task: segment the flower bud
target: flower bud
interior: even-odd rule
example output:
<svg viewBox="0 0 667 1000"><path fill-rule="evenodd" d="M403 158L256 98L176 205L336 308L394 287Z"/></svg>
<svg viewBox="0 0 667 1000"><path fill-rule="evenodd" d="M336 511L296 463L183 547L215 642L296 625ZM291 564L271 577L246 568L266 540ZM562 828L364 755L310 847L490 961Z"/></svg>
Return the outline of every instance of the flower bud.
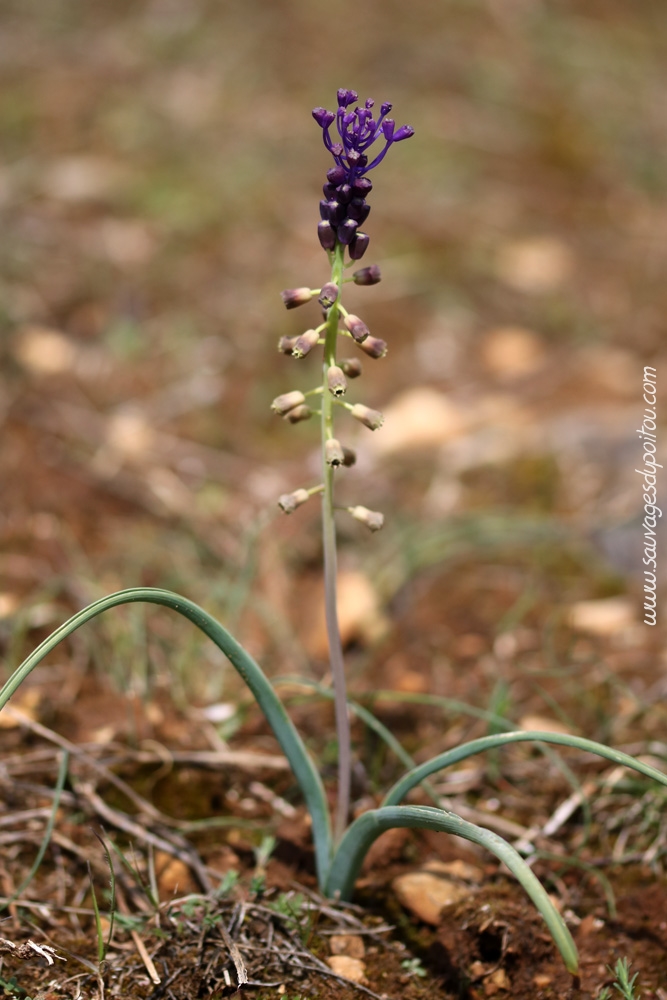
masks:
<svg viewBox="0 0 667 1000"><path fill-rule="evenodd" d="M343 466L348 467L353 467L356 463L356 453L353 449L343 446L343 453L344 457L343 462Z"/></svg>
<svg viewBox="0 0 667 1000"><path fill-rule="evenodd" d="M352 416L373 431L381 427L384 421L384 417L382 413L368 407L363 404L354 404L350 410Z"/></svg>
<svg viewBox="0 0 667 1000"><path fill-rule="evenodd" d="M292 352L294 358L300 359L307 355L313 347L317 344L319 337L319 333L313 329L309 329L296 339Z"/></svg>
<svg viewBox="0 0 667 1000"><path fill-rule="evenodd" d="M350 202L353 196L353 192L352 187L348 184L340 184L337 189L337 200L341 203L345 205Z"/></svg>
<svg viewBox="0 0 667 1000"><path fill-rule="evenodd" d="M355 197L349 203L346 207L348 217L356 221L361 224L368 218L371 208L363 198Z"/></svg>
<svg viewBox="0 0 667 1000"><path fill-rule="evenodd" d="M365 198L369 194L373 187L373 185L369 178L365 177L359 177L354 180L352 186L355 197Z"/></svg>
<svg viewBox="0 0 667 1000"><path fill-rule="evenodd" d="M359 317L353 314L348 314L343 321L346 328L351 334L354 339L357 343L362 343L369 335L369 331L367 327Z"/></svg>
<svg viewBox="0 0 667 1000"><path fill-rule="evenodd" d="M355 236L358 224L355 220L347 218L337 228L336 233L338 240L344 245L350 244L354 236Z"/></svg>
<svg viewBox="0 0 667 1000"><path fill-rule="evenodd" d="M353 278L355 283L362 286L373 285L380 282L381 278L381 274L380 267L376 264L374 264L363 268L357 271L353 272Z"/></svg>
<svg viewBox="0 0 667 1000"><path fill-rule="evenodd" d="M291 355L297 338L295 337L286 337L284 336L279 339L278 346L278 351L284 354Z"/></svg>
<svg viewBox="0 0 667 1000"><path fill-rule="evenodd" d="M330 183L335 186L343 183L346 177L346 171L344 167L340 165L336 165L327 171L327 178Z"/></svg>
<svg viewBox="0 0 667 1000"><path fill-rule="evenodd" d="M369 336L358 346L369 356L378 359L386 356L388 348L387 342L380 338Z"/></svg>
<svg viewBox="0 0 667 1000"><path fill-rule="evenodd" d="M326 220L322 220L318 225L317 231L319 240L322 247L326 250L333 250L336 244L336 233L330 222Z"/></svg>
<svg viewBox="0 0 667 1000"><path fill-rule="evenodd" d="M295 407L305 403L307 399L301 391L292 391L287 393L280 395L274 399L271 405L271 409L279 415L283 416Z"/></svg>
<svg viewBox="0 0 667 1000"><path fill-rule="evenodd" d="M304 287L285 290L281 292L282 299L287 309L292 309L308 302L312 297L313 293L310 288Z"/></svg>
<svg viewBox="0 0 667 1000"><path fill-rule="evenodd" d="M358 358L351 358L349 359L342 359L340 362L340 366L346 376L352 379L359 377L362 373L363 370L361 362Z"/></svg>
<svg viewBox="0 0 667 1000"><path fill-rule="evenodd" d="M282 418L293 424L307 420L313 415L313 411L305 404L301 404L290 410Z"/></svg>
<svg viewBox="0 0 667 1000"><path fill-rule="evenodd" d="M318 300L319 304L325 309L329 309L338 298L339 290L338 286L332 282L328 282L322 288Z"/></svg>
<svg viewBox="0 0 667 1000"><path fill-rule="evenodd" d="M346 208L335 197L327 202L327 211L326 218L332 224L337 225L343 221L346 215Z"/></svg>
<svg viewBox="0 0 667 1000"><path fill-rule="evenodd" d="M380 530L383 526L384 522L384 515L380 512L372 511L363 506L356 506L348 509L353 518L354 518L367 527L373 532Z"/></svg>
<svg viewBox="0 0 667 1000"><path fill-rule="evenodd" d="M367 234L360 232L356 232L349 244L349 255L352 260L360 260L365 253L368 247L370 238Z"/></svg>
<svg viewBox="0 0 667 1000"><path fill-rule="evenodd" d="M278 505L285 514L290 514L309 499L310 495L306 489L299 489L293 492L281 495L278 500Z"/></svg>
<svg viewBox="0 0 667 1000"><path fill-rule="evenodd" d="M343 448L338 440L333 438L326 441L324 451L326 463L333 467L338 467L344 464L345 458Z"/></svg>
<svg viewBox="0 0 667 1000"><path fill-rule="evenodd" d="M335 365L328 368L327 375L327 382L330 393L335 397L340 397L345 394L347 388L347 384L344 372L340 367Z"/></svg>

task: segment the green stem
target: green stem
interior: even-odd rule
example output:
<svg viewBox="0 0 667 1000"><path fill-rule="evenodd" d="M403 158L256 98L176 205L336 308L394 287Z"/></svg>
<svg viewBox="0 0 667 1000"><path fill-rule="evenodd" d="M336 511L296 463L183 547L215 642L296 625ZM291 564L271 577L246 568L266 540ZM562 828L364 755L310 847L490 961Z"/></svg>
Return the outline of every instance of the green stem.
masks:
<svg viewBox="0 0 667 1000"><path fill-rule="evenodd" d="M326 327L323 366L323 386L321 416L323 479L322 526L324 563L325 611L331 670L335 697L335 712L338 743L338 791L334 829L336 843L340 840L346 830L350 804L351 742L342 647L337 612L337 569L336 536L334 514L334 472L325 459L325 442L334 437L333 397L328 390L327 377L328 368L336 364L336 351L341 294L329 311ZM331 279L341 290L342 286L344 260L344 246L338 242L333 254Z"/></svg>

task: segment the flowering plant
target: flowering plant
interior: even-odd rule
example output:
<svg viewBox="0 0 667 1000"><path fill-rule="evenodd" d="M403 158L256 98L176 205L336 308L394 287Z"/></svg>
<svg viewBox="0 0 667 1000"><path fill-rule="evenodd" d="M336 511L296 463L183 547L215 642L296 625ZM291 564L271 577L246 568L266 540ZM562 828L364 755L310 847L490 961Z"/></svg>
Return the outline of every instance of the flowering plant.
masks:
<svg viewBox="0 0 667 1000"><path fill-rule="evenodd" d="M387 345L382 339L371 336L365 323L342 306L342 287L347 280L366 287L377 283L381 276L377 265L364 266L345 279L344 272L365 254L370 237L359 229L371 212L366 200L373 186L367 175L381 162L392 145L413 135L411 126L394 127L389 104L381 104L378 119L373 118L373 100L348 110L358 100L355 91L339 90L337 113L318 107L312 112L335 164L329 169L320 204L319 241L330 259L330 279L319 289L300 287L283 292L283 302L289 310L316 298L324 313L323 323L295 337L282 338L278 349L298 360L308 356L318 345L322 345L322 383L307 392L290 391L274 399L272 410L292 424L309 418L318 411L309 404L310 397L320 400L322 483L280 496L279 507L288 515L314 496L321 495L326 615L334 693L339 762L336 816L332 826L321 776L269 680L251 656L216 619L187 598L156 588L136 588L120 591L91 604L59 627L26 659L0 690L0 710L47 653L81 626L109 608L137 601L165 606L189 619L225 653L253 694L271 726L301 788L312 822L317 875L320 888L327 896L350 899L361 864L372 843L382 832L394 827L426 828L456 834L491 851L515 875L542 915L570 973L577 973L577 952L569 930L541 884L516 849L498 835L437 806L403 805L408 793L430 775L481 752L524 741L561 745L589 752L628 767L667 785L667 776L651 766L624 753L586 739L553 732L503 732L467 742L408 771L385 796L379 807L364 812L349 825L351 749L343 657L337 618L334 477L355 461L354 453L334 436L334 413L341 408L372 431L381 428L382 414L362 404L346 402L347 381L362 374L359 357L337 359L338 336L352 340L363 353L375 359L385 356ZM342 508L374 532L383 526L383 515L356 503ZM385 146L370 160L370 147L382 138ZM340 141L331 139L330 129L335 120Z"/></svg>

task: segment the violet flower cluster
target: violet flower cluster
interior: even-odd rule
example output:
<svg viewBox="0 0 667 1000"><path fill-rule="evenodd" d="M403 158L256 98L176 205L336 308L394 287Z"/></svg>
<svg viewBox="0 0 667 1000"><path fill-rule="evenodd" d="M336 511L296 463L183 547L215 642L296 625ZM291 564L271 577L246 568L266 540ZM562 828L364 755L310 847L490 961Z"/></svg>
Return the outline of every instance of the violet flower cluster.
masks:
<svg viewBox="0 0 667 1000"><path fill-rule="evenodd" d="M382 161L391 145L413 135L414 130L406 124L397 130L393 119L387 117L393 105L383 102L378 116L374 118L372 98L348 112L357 99L356 91L341 89L337 92L338 108L336 113L320 108L314 109L313 116L322 130L324 144L334 158L334 166L329 169L320 207L319 238L331 261L331 277L321 288L297 287L281 292L286 309L293 309L316 299L322 310L322 322L298 335L282 337L278 345L280 352L301 360L318 346L323 346L323 382L307 391L293 390L274 398L272 410L293 425L319 414L322 428L323 482L308 489L300 489L279 498L279 506L286 513L291 513L314 495L322 494L324 523L333 522L333 509L342 509L333 503L333 471L355 464L355 452L340 443L334 432L334 411L340 409L373 432L383 424L383 414L359 402L351 403L345 399L349 381L363 374L359 357L337 358L337 344L339 337L354 345L369 358L380 359L387 354L387 341L371 335L365 321L346 309L342 302L343 285L348 282L363 286L376 285L381 279L380 268L375 264L355 270L351 277L345 277L345 270L362 257L368 246L369 236L359 229L371 211L366 199L373 185L366 175ZM357 504L342 507L374 532L382 526L383 515ZM384 145L373 154L369 151L379 138L384 140ZM340 141L333 141L330 130L335 121ZM324 532L334 548L335 538L333 530ZM334 556L332 551L327 558L333 566ZM345 265L346 252L351 260ZM325 576L327 555L325 544Z"/></svg>
<svg viewBox="0 0 667 1000"><path fill-rule="evenodd" d="M323 188L324 199L320 201L321 220L318 226L318 236L323 249L333 251L337 242L347 246L350 258L355 261L362 258L369 244L369 236L359 229L371 211L366 199L374 186L366 174L381 162L392 144L410 137L415 133L409 124L396 129L394 120L387 117L392 108L390 103L382 103L378 118L373 117L374 99L367 99L363 107L356 106L353 111L346 110L359 99L354 90L339 89L337 93L338 108L336 113L321 107L315 108L312 113L315 120L322 129L324 143L336 163L327 172L327 182ZM370 150L379 138L385 139L383 148L373 156ZM331 139L330 129L335 121L340 141Z"/></svg>

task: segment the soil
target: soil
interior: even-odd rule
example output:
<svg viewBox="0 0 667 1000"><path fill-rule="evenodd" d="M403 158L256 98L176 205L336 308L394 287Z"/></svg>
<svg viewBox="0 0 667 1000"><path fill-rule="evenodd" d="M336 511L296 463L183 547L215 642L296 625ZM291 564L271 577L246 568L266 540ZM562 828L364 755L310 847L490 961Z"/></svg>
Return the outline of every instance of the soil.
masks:
<svg viewBox="0 0 667 1000"><path fill-rule="evenodd" d="M367 361L356 394L388 415L377 435L339 425L359 454L343 485L350 502L384 510L386 526L377 537L340 514L341 610L351 697L374 714L418 763L461 742L505 728L559 728L617 746L665 768L665 626L642 621L642 501L636 473L643 365L658 370L658 436L664 412L666 135L658 109L667 86L664 17L652 3L338 3L335 28L310 0L217 4L168 0L134 3L5 0L0 35L0 291L0 643L6 676L56 625L97 596L144 584L180 591L218 615L274 679L323 776L333 807L336 771L332 702L311 687L330 684L321 617L321 549L316 501L282 518L275 499L317 476L316 430L286 425L268 411L273 396L315 382L317 366L276 355L275 342L312 322L315 312L284 313L280 288L322 283L324 258L314 236L325 156L309 113L345 84L391 100L417 133L392 151L376 175L368 262L381 261L384 281L370 289L346 286L346 300L391 346L386 360ZM0 721L0 993L18 998L111 997L178 1000L235 995L239 970L225 933L237 944L251 982L239 990L259 999L314 997L597 999L613 988L615 962L628 959L641 1000L667 999L666 796L649 782L579 752L552 753L523 744L467 761L432 781L446 806L520 844L569 925L581 955L580 981L567 975L539 918L515 882L488 856L447 835L392 830L373 845L349 907L318 897L308 817L277 745L229 664L166 610L118 609L78 633L34 671ZM429 925L398 902L393 880L435 861L479 866L483 877ZM355 814L376 805L404 768L380 734L357 719L353 725ZM364 981L355 987L336 978L325 960L342 930L363 942ZM109 948L100 965L92 884L109 935L109 856L115 873L116 915ZM65 751L69 765L56 812L54 793Z"/></svg>

